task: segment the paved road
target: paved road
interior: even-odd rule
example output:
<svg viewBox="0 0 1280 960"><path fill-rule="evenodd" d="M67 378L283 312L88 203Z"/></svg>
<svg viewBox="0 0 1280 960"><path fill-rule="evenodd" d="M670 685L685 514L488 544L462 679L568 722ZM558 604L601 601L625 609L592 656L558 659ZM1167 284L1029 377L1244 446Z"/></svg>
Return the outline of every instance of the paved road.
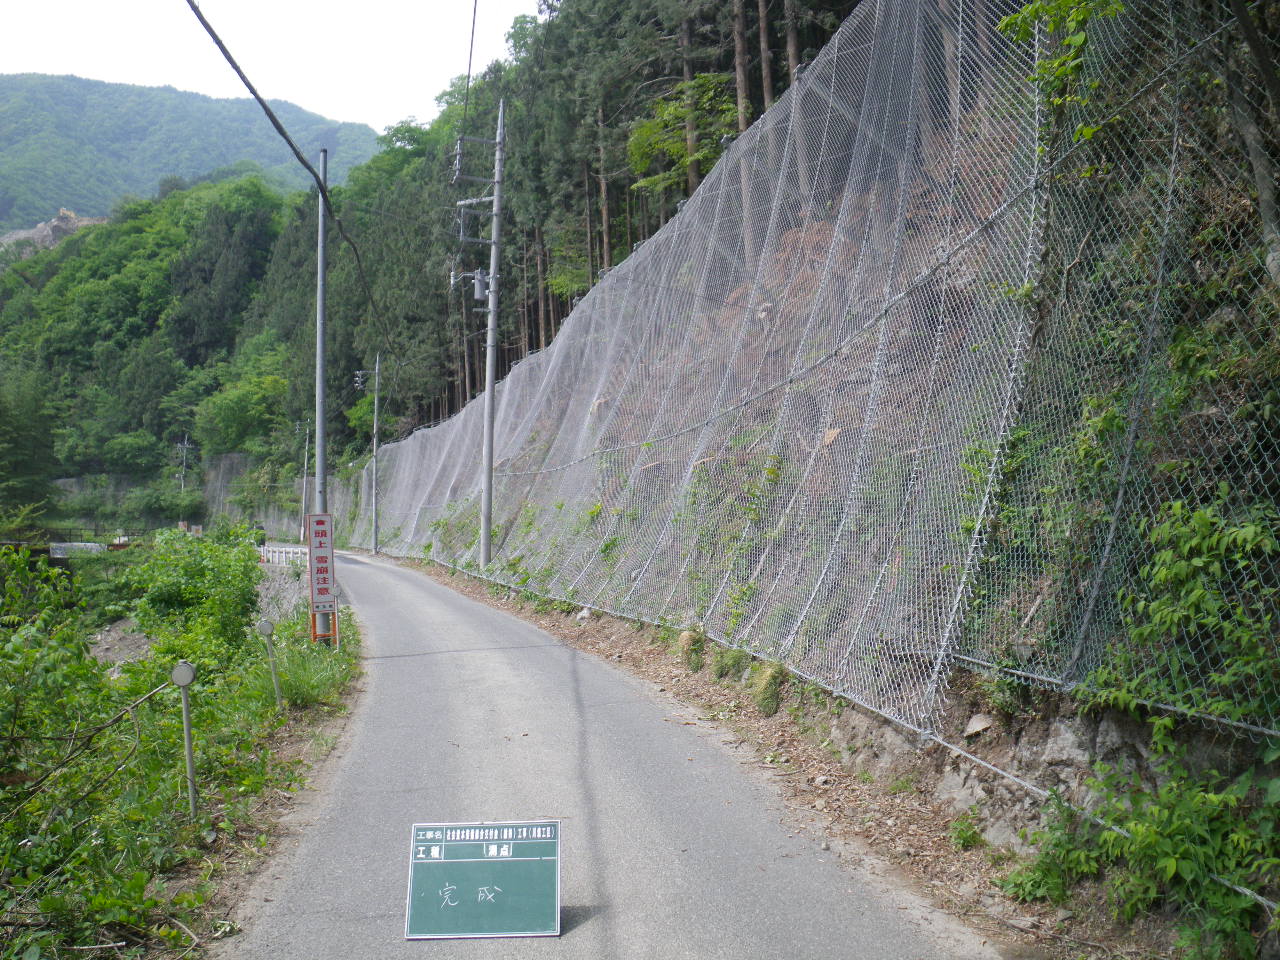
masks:
<svg viewBox="0 0 1280 960"><path fill-rule="evenodd" d="M378 560L344 555L338 574L365 630L365 691L333 759L291 818L295 836L254 883L237 918L245 930L214 949L217 960L380 960L403 957L561 958L595 960L622 958L923 960L998 957L982 940L946 917L842 865L810 838L788 828L782 803L763 775L735 758L713 726L684 724L687 714L648 685L518 619L455 594L413 571ZM557 939L403 940L411 823L562 819L562 935Z"/></svg>

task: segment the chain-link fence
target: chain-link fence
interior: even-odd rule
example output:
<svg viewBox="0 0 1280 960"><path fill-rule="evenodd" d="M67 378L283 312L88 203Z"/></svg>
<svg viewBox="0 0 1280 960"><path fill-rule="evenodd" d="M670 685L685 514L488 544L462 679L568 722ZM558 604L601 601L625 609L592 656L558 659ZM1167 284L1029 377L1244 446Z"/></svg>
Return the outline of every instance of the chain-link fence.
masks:
<svg viewBox="0 0 1280 960"><path fill-rule="evenodd" d="M550 348L521 362L498 388L493 580L638 619L702 626L711 637L772 659L906 725L931 730L954 662L1006 670L1035 682L1089 687L1273 732L1280 724L1276 445L1280 435L1280 240L1275 199L1280 105L1264 82L1280 19L1274 2L1260 11L1256 45L1219 3L1149 0L1119 12L1104 0L1074 5L1084 22L996 25L1021 5L1003 0L865 0L787 94L736 142L674 220L592 288ZM385 549L474 568L478 560L481 403L383 450L380 455L380 522ZM333 489L356 543L369 541L370 470L355 489Z"/></svg>

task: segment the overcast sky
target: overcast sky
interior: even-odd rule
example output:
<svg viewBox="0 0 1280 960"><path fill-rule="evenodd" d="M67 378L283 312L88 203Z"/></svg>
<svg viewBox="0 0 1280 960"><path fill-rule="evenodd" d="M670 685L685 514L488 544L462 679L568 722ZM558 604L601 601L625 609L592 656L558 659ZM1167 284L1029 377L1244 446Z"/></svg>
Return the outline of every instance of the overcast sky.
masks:
<svg viewBox="0 0 1280 960"><path fill-rule="evenodd" d="M202 0L199 7L260 93L268 99L283 99L331 119L366 123L377 131L412 116L425 123L437 113L434 97L467 70L472 11L471 0ZM216 97L247 97L247 92L183 0L33 0L7 3L0 34L0 73L70 74L93 79L150 86L171 86ZM505 36L515 15L536 13L538 0L478 0L473 74L507 54Z"/></svg>

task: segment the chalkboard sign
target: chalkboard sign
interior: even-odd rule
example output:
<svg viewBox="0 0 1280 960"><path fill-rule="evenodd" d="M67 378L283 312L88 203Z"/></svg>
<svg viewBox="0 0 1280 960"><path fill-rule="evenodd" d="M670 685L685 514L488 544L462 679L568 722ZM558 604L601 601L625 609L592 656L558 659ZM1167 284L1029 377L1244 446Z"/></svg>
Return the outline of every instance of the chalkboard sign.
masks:
<svg viewBox="0 0 1280 960"><path fill-rule="evenodd" d="M560 934L560 821L553 820L488 823L444 823L414 824L411 833L409 888L406 912L406 939L553 936Z"/></svg>

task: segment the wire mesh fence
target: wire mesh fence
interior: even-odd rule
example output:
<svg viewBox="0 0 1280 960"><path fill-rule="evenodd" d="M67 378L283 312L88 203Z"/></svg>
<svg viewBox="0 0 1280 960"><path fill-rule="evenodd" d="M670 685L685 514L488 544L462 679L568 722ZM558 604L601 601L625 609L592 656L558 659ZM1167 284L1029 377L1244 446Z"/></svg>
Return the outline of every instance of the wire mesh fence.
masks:
<svg viewBox="0 0 1280 960"><path fill-rule="evenodd" d="M775 659L868 707L918 729L932 729L954 664L1005 670L1033 682L1110 692L1270 733L1280 725L1276 440L1280 439L1280 235L1275 204L1279 107L1265 85L1270 40L1253 47L1226 6L1194 0L1075 4L1091 15L1077 37L1043 21L998 26L1021 5L1003 0L866 0L781 100L735 143L675 218L590 290L550 348L521 362L498 388L493 562L482 574L512 586L656 623L696 624L717 640ZM478 562L481 402L380 452L379 507L384 549L475 569ZM370 538L371 467L352 488L334 485L332 502L358 544ZM1264 36L1280 16L1273 3L1258 10Z"/></svg>

